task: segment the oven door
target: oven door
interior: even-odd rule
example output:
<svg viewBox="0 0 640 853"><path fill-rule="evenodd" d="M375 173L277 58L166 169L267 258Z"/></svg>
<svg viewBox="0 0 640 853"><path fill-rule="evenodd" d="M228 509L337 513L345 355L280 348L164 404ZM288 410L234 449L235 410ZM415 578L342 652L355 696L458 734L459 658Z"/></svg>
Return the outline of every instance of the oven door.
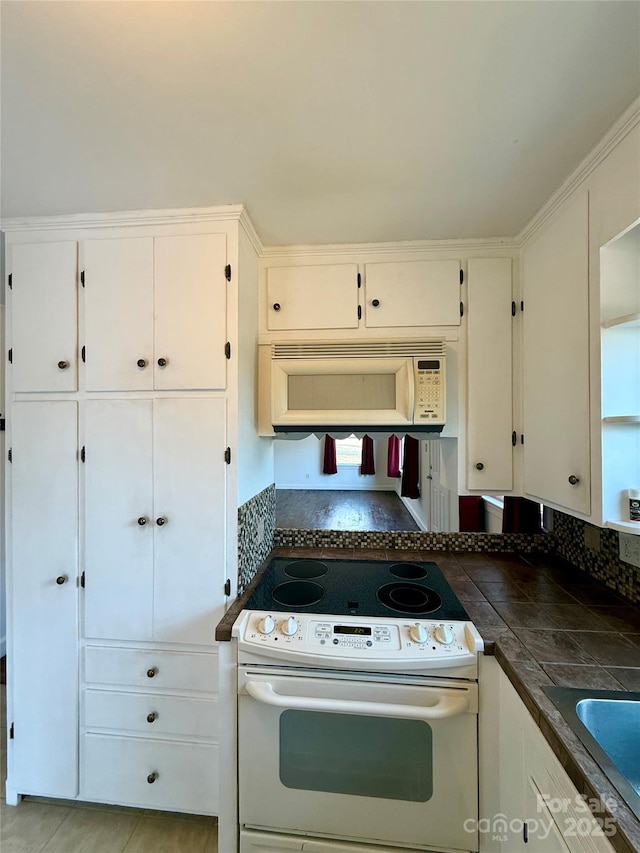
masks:
<svg viewBox="0 0 640 853"><path fill-rule="evenodd" d="M326 678L315 671L287 671L245 667L239 673L239 804L241 827L307 834L346 840L371 841L430 849L477 850L478 785L477 780L477 685L441 679L381 679L374 682L361 674L327 674Z"/></svg>

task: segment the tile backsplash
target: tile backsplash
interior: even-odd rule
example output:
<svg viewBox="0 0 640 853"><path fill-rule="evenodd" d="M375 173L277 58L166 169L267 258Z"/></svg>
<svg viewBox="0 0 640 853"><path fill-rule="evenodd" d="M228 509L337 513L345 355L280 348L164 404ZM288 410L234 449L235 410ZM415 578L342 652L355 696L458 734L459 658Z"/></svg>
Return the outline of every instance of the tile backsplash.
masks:
<svg viewBox="0 0 640 853"><path fill-rule="evenodd" d="M276 495L275 484L271 484L244 504L238 510L238 593L242 592L247 585L253 578L258 569L273 547L276 515Z"/></svg>
<svg viewBox="0 0 640 853"><path fill-rule="evenodd" d="M632 601L640 603L640 569L620 560L619 555L619 539L617 531L606 528L594 528L596 540L599 532L599 551L585 544L585 529L593 526L581 520L558 511L553 511L553 528L554 550L557 554Z"/></svg>

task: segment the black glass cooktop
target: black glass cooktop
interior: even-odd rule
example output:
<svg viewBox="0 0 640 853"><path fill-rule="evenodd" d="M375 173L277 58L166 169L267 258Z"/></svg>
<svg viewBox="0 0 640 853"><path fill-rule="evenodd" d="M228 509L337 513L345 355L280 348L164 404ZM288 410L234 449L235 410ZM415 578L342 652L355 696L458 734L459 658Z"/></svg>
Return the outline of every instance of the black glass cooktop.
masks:
<svg viewBox="0 0 640 853"><path fill-rule="evenodd" d="M245 606L249 610L368 616L405 618L409 616L432 619L465 620L469 617L435 562L404 562L357 560L274 558L266 569L261 580Z"/></svg>

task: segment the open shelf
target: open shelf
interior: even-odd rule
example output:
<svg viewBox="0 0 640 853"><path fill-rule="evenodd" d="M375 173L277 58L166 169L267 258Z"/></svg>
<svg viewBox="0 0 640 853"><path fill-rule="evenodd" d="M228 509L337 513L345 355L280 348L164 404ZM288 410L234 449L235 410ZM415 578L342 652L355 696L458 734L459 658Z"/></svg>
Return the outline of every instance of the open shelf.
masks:
<svg viewBox="0 0 640 853"><path fill-rule="evenodd" d="M640 523L627 521L627 522L618 520L614 521L608 519L605 523L605 527L614 529L621 532L640 535Z"/></svg>
<svg viewBox="0 0 640 853"><path fill-rule="evenodd" d="M609 320L602 322L602 328L605 329L619 326L636 327L640 327L640 312L633 313L613 318Z"/></svg>
<svg viewBox="0 0 640 853"><path fill-rule="evenodd" d="M602 418L603 423L618 424L640 424L640 415L626 415L624 416L610 416Z"/></svg>

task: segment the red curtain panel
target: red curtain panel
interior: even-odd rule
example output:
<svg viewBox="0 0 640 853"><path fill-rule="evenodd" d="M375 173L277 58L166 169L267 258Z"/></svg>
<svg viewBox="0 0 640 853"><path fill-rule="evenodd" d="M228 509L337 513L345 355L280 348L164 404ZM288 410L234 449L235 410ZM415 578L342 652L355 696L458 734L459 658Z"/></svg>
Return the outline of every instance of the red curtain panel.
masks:
<svg viewBox="0 0 640 853"><path fill-rule="evenodd" d="M505 496L504 501L502 533L525 533L529 534L541 532L540 504L525 498L519 497Z"/></svg>
<svg viewBox="0 0 640 853"><path fill-rule="evenodd" d="M407 435L404 439L404 453L402 470L401 491L401 496L412 498L420 498L419 481L419 441Z"/></svg>
<svg viewBox="0 0 640 853"><path fill-rule="evenodd" d="M324 448L323 471L324 474L337 474L337 463L335 439L325 434L324 443Z"/></svg>
<svg viewBox="0 0 640 853"><path fill-rule="evenodd" d="M393 435L388 438L387 467L387 476L391 478L400 478L400 440L397 436Z"/></svg>
<svg viewBox="0 0 640 853"><path fill-rule="evenodd" d="M374 444L373 439L366 435L362 438L362 450L360 471L361 475L375 475L374 448Z"/></svg>
<svg viewBox="0 0 640 853"><path fill-rule="evenodd" d="M485 532L485 519L484 502L482 496L461 496L459 499L459 532Z"/></svg>

